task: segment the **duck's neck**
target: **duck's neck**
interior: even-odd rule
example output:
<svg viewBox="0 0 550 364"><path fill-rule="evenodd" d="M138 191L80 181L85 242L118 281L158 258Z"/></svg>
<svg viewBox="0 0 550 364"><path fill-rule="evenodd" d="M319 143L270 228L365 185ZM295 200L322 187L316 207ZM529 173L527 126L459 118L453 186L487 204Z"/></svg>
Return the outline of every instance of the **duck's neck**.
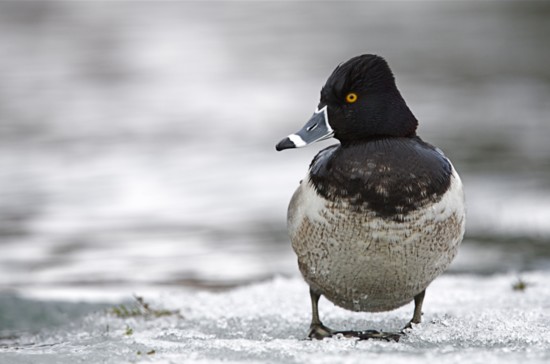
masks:
<svg viewBox="0 0 550 364"><path fill-rule="evenodd" d="M419 139L418 135L414 132L409 135L400 136L386 135L376 135L358 139L353 139L349 140L345 139L343 140L339 140L342 148L346 148L355 146L359 144L362 144L386 139L407 138L415 139Z"/></svg>

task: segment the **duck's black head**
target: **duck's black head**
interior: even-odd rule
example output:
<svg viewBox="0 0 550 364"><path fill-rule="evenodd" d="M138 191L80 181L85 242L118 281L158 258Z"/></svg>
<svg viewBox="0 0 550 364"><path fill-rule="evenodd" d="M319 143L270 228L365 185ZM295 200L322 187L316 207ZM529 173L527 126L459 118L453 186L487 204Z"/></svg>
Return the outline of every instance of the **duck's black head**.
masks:
<svg viewBox="0 0 550 364"><path fill-rule="evenodd" d="M401 96L396 86L394 77L386 61L380 56L367 54L355 57L340 65L334 70L321 90L321 96L319 105L315 113L302 130L285 138L276 146L277 150L304 146L313 142L334 136L343 144L364 141L379 137L411 137L416 135L417 121Z"/></svg>

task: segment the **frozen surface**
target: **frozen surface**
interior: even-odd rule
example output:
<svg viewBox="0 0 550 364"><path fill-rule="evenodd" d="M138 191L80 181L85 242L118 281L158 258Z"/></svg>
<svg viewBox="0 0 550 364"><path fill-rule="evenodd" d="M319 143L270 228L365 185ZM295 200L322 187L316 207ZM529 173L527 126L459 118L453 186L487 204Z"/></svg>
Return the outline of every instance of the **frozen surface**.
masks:
<svg viewBox="0 0 550 364"><path fill-rule="evenodd" d="M0 363L112 363L131 362L174 363L251 363L255 362L286 363L356 363L365 359L395 363L424 363L435 359L439 363L547 363L550 358L550 289L547 272L532 272L521 277L527 285L524 291L512 289L519 277L512 275L498 275L482 278L468 275L444 276L434 282L427 292L423 321L397 343L337 338L320 341L304 340L310 317L307 287L300 278L280 278L223 292L187 291L162 292L144 298L152 307L179 310L180 316L119 318L103 309L61 328L50 329L36 336L25 336L4 341L0 349ZM323 322L332 328L398 330L410 318L413 308L410 304L395 311L383 313L352 313L335 307L323 299L320 308Z"/></svg>

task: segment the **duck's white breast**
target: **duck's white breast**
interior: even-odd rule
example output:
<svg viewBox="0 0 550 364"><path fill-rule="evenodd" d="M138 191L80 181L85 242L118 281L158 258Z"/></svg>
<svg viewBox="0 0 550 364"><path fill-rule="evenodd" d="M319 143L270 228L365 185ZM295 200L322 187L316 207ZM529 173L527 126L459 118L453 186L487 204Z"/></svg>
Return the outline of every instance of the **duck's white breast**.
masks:
<svg viewBox="0 0 550 364"><path fill-rule="evenodd" d="M356 311L381 311L394 309L409 302L447 268L455 256L464 233L465 219L464 197L460 178L453 167L450 186L438 201L405 214L402 221L379 217L374 212L354 210L344 202L334 202L326 200L317 193L310 180L306 177L292 197L288 212L288 226L293 248L297 254L300 269L305 279L311 287L339 306Z"/></svg>

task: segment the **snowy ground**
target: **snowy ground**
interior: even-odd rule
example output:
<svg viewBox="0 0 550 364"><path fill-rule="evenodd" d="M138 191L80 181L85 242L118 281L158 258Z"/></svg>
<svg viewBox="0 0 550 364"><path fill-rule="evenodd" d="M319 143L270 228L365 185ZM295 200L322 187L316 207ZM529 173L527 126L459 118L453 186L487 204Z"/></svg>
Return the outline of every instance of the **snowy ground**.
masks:
<svg viewBox="0 0 550 364"><path fill-rule="evenodd" d="M425 303L423 323L418 325L398 343L337 338L320 341L304 340L310 317L307 288L300 278L282 278L222 292L188 291L167 291L145 298L153 309L179 310L180 313L156 318L151 315L124 318L116 317L108 307L63 327L43 332L37 336L20 338L17 343L0 346L0 362L5 363L134 363L141 362L164 363L255 363L355 363L366 360L396 363L422 363L435 360L439 363L548 363L550 359L550 289L547 273L533 272L520 277L527 283L525 290L512 289L519 277L512 275L499 275L483 278L465 275L445 276L435 281L428 291ZM323 300L321 304L321 315L326 325L340 329L370 329L398 330L412 315L412 304L391 312L372 314L347 312Z"/></svg>

